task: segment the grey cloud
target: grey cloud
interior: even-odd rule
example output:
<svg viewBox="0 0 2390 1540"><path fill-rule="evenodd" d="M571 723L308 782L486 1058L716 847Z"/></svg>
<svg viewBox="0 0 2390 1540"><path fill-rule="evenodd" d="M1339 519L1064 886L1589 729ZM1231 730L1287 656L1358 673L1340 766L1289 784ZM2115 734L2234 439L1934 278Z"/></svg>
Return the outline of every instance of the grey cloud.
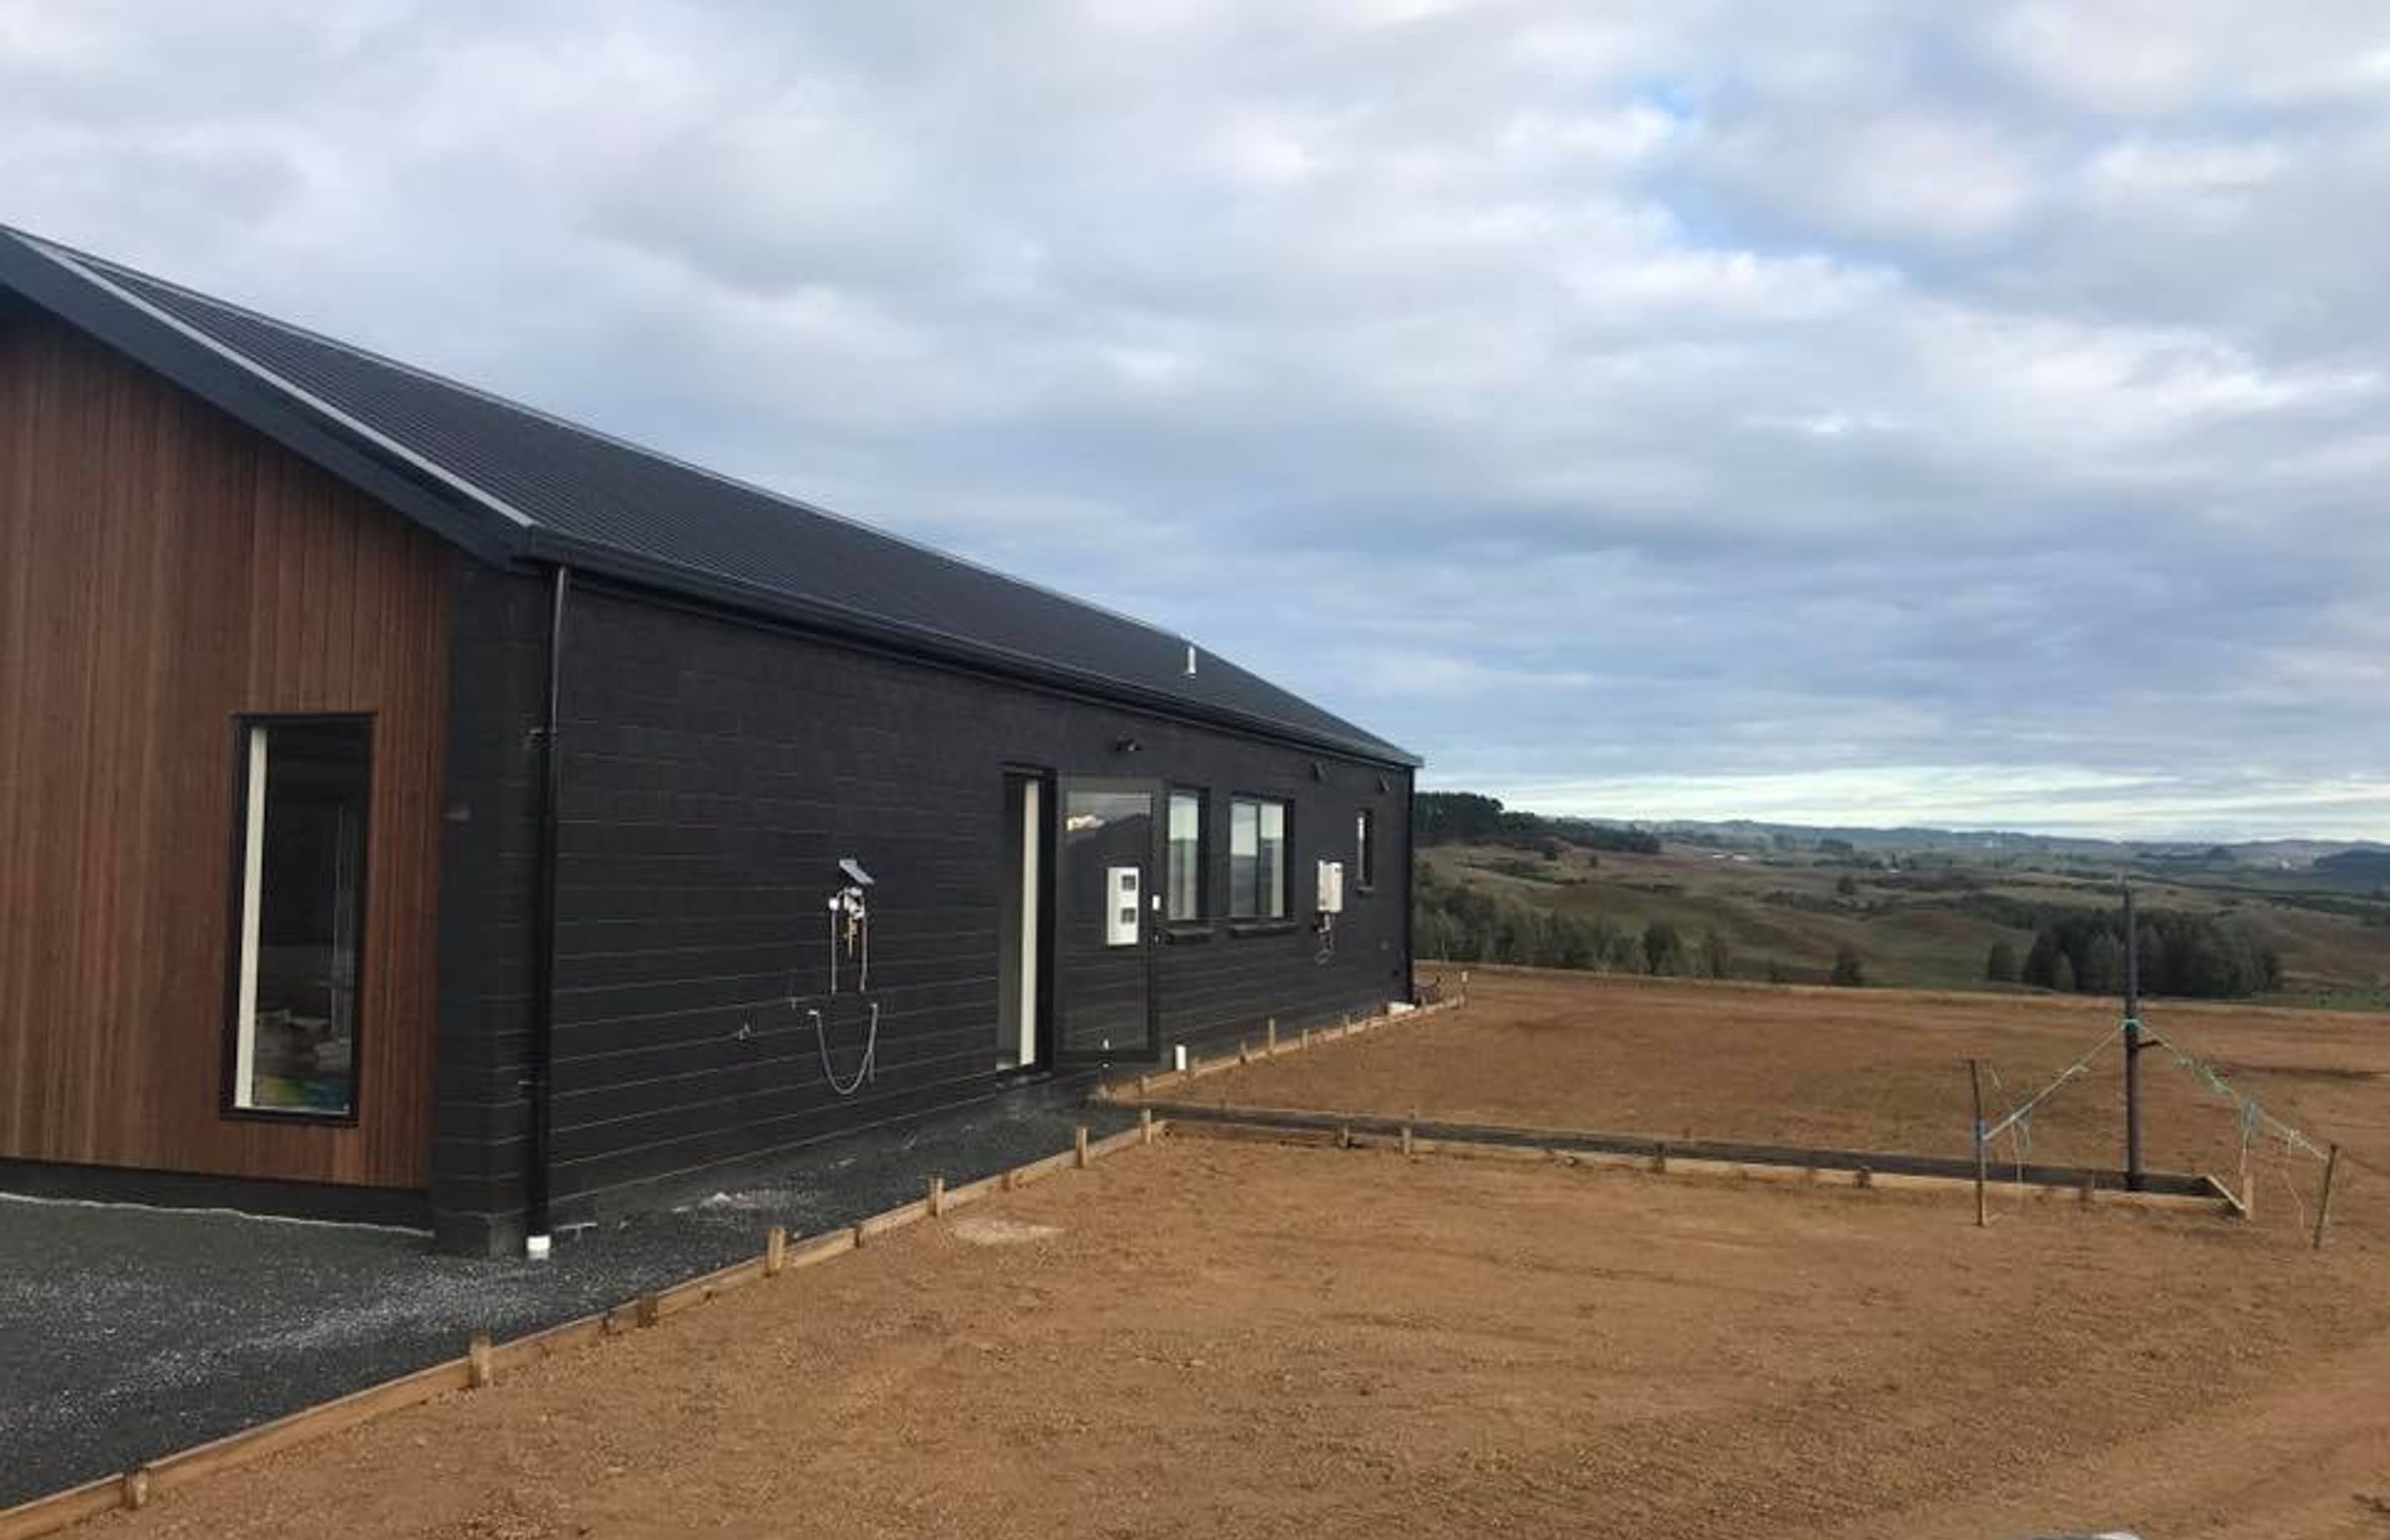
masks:
<svg viewBox="0 0 2390 1540"><path fill-rule="evenodd" d="M2020 823L2390 832L2390 802L2364 778L2390 745L2376 712L2390 529L2378 516L2390 301L2375 274L2390 210L2390 37L2368 6L1907 7L1259 5L439 6L51 6L0 0L0 214L1171 624L1422 750L1444 777L1655 815L1731 795L1883 805L1896 789Z"/></svg>

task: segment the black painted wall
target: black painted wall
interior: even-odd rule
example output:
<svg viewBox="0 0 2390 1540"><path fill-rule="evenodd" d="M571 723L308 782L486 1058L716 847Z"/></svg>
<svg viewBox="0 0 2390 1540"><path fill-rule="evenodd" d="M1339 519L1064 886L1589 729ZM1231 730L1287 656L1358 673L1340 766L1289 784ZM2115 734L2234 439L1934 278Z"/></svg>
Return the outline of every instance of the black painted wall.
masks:
<svg viewBox="0 0 2390 1540"><path fill-rule="evenodd" d="M442 1249L484 1254L517 1249L522 1237L530 1126L526 1058L534 1020L534 945L548 613L548 591L540 582L463 562L451 610L450 711L440 895L440 969L430 1198L435 1238Z"/></svg>
<svg viewBox="0 0 2390 1540"><path fill-rule="evenodd" d="M1201 788L1209 792L1209 906L1226 910L1228 795L1249 791L1291 801L1292 924L1261 930L1219 919L1156 941L1152 971L1161 1045L1234 1041L1275 1015L1283 1032L1375 1009L1407 993L1407 773L866 651L631 594L575 588L564 674L552 1183L559 1226L680 1193L712 1171L854 1127L1000 1094L998 1014L1007 767ZM528 1013L545 589L532 580L489 575L457 620L453 821L444 898L441 1130L433 1198L447 1245L503 1249L520 1234L524 1114L518 1088ZM828 900L845 855L873 873L870 993L858 996L851 962L829 995ZM1316 860L1347 863L1347 905L1326 959L1310 923ZM1353 889L1355 813L1377 809L1379 891ZM880 1007L876 1073L851 1097L832 1093L859 1068L871 1001ZM828 1070L809 1009L824 1013Z"/></svg>

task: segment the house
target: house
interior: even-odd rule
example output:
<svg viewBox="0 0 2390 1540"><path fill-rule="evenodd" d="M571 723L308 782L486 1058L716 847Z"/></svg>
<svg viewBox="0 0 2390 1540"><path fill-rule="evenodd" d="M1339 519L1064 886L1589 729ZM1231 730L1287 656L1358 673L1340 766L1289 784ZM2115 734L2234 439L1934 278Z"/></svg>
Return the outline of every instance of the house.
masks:
<svg viewBox="0 0 2390 1540"><path fill-rule="evenodd" d="M54 243L0 229L0 1187L425 1223L443 1248L497 1255L557 1227L667 1198L745 1162L840 1132L1001 1095L1025 1081L1163 1063L1174 1049L1376 1010L1409 993L1408 808L1413 756L1176 635Z"/></svg>

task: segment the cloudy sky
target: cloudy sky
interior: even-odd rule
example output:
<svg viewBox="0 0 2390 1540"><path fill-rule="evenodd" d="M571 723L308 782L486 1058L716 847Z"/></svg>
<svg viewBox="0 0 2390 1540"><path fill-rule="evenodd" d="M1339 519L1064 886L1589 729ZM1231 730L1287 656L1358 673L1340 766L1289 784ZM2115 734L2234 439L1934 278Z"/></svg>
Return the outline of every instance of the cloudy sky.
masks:
<svg viewBox="0 0 2390 1540"><path fill-rule="evenodd" d="M1123 0L1116 4L233 4L0 0L0 217L715 465L1180 629L1427 755L1431 780L1553 811L2191 835L2390 835L2390 17L2375 0L1715 5Z"/></svg>

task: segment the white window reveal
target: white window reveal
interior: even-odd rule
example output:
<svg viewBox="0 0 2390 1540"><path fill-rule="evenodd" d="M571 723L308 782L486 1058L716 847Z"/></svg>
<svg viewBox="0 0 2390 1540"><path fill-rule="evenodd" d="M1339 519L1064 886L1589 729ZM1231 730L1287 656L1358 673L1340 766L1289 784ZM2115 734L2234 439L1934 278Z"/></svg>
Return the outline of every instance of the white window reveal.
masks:
<svg viewBox="0 0 2390 1540"><path fill-rule="evenodd" d="M1166 853L1166 919L1175 922L1195 921L1203 918L1202 877L1204 796L1199 791L1174 790L1169 794Z"/></svg>
<svg viewBox="0 0 2390 1540"><path fill-rule="evenodd" d="M355 1113L357 1026L370 762L370 723L364 716L251 718L242 723L239 784L240 850L235 919L236 995L233 1007L231 1108L240 1111L348 1118Z"/></svg>

